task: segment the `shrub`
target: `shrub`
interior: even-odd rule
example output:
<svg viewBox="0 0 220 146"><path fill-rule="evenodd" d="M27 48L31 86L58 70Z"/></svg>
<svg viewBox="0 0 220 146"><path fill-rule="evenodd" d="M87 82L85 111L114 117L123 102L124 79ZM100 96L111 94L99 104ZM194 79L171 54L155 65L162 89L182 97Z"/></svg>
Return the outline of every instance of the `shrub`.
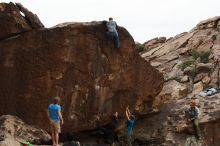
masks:
<svg viewBox="0 0 220 146"><path fill-rule="evenodd" d="M210 51L206 52L202 51L203 52L198 52L197 50L193 49L191 52L192 57L196 60L196 59L200 57L201 58L201 62L204 63L208 63L210 54Z"/></svg>
<svg viewBox="0 0 220 146"><path fill-rule="evenodd" d="M192 57L196 60L199 56L200 58L200 53L196 50L194 48L191 52Z"/></svg>
<svg viewBox="0 0 220 146"><path fill-rule="evenodd" d="M197 71L196 67L193 67L191 73L192 77L195 77L198 73L198 69Z"/></svg>
<svg viewBox="0 0 220 146"><path fill-rule="evenodd" d="M187 67L192 66L190 65L194 64L195 61L193 60L187 60L183 62L179 67L180 67L182 71Z"/></svg>
<svg viewBox="0 0 220 146"><path fill-rule="evenodd" d="M211 40L212 38L213 43L217 38L217 35L212 35Z"/></svg>
<svg viewBox="0 0 220 146"><path fill-rule="evenodd" d="M201 62L204 63L208 63L209 61L210 52L201 52L200 54Z"/></svg>
<svg viewBox="0 0 220 146"><path fill-rule="evenodd" d="M136 48L139 53L144 51L145 47L144 44L136 44Z"/></svg>

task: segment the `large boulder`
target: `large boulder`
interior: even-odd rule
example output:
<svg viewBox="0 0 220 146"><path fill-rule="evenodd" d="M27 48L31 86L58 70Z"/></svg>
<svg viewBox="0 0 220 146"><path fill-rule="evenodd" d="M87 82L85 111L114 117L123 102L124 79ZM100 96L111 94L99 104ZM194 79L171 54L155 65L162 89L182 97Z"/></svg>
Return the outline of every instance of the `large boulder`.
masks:
<svg viewBox="0 0 220 146"><path fill-rule="evenodd" d="M75 131L94 128L95 124L95 117L99 114L101 117L101 121L105 121L113 112L118 111L120 115L124 115L126 106L130 105L131 109L134 108L135 103L141 99L145 103L152 103L153 98L161 91L163 84L163 76L147 62L142 59L136 51L134 41L130 34L123 28L119 27L121 46L118 50L115 48L113 42L108 42L106 36L106 29L103 22L88 22L84 23L64 23L48 29L35 29L4 40L0 41L0 96L0 114L9 114L16 115L28 123L33 124L48 130L48 121L46 115L47 108L53 97L57 95L61 97L61 105L65 123L63 128L63 132L74 130ZM2 24L9 23L6 21L1 21ZM1 31L0 36L4 35L6 37ZM9 14L14 11L8 11ZM15 26L11 25L12 29Z"/></svg>

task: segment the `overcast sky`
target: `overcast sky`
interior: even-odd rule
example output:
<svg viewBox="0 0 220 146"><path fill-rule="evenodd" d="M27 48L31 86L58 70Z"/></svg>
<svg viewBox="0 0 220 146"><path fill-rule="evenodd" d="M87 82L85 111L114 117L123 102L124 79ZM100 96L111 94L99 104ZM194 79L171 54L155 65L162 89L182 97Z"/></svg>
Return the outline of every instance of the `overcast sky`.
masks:
<svg viewBox="0 0 220 146"><path fill-rule="evenodd" d="M126 28L130 33L133 37L135 41L142 43L146 41L155 37L165 36L170 37L183 32L188 31L194 27L198 23L202 20L216 16L220 16L220 0L11 0L13 2L20 2L27 8L38 16L42 22L46 27L50 27L60 23L78 21L76 22L93 21L98 21L107 20L110 16L114 18L118 25ZM10 0L4 0L0 0L0 2L10 2Z"/></svg>

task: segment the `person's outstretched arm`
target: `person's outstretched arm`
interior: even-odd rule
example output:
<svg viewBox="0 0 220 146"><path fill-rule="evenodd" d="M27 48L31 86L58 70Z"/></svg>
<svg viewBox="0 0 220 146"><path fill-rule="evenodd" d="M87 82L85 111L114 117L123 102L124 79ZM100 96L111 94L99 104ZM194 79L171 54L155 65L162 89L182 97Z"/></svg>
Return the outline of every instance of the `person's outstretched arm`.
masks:
<svg viewBox="0 0 220 146"><path fill-rule="evenodd" d="M130 117L132 114L130 112L129 108L127 110Z"/></svg>
<svg viewBox="0 0 220 146"><path fill-rule="evenodd" d="M126 110L125 114L126 112L126 115L127 119L130 120L129 111L127 106Z"/></svg>

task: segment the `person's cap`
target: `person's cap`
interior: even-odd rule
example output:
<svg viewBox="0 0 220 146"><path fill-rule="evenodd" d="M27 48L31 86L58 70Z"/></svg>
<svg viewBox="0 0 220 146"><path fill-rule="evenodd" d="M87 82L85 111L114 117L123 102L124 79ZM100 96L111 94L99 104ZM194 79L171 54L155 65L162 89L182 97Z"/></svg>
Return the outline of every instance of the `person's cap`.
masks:
<svg viewBox="0 0 220 146"><path fill-rule="evenodd" d="M111 17L109 17L109 20L113 20L113 18Z"/></svg>
<svg viewBox="0 0 220 146"><path fill-rule="evenodd" d="M191 106L194 106L192 107L196 106L196 104L195 100L192 100L191 102Z"/></svg>

